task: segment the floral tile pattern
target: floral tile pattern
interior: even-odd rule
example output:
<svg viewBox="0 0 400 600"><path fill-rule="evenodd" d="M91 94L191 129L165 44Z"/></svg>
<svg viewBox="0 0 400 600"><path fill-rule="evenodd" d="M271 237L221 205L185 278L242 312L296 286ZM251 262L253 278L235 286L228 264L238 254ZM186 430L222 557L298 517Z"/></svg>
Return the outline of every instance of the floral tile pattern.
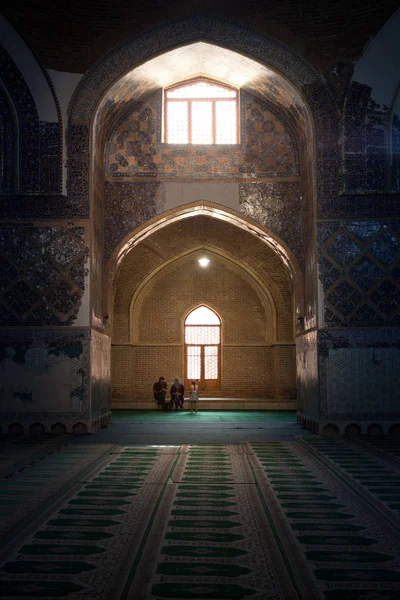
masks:
<svg viewBox="0 0 400 600"><path fill-rule="evenodd" d="M0 246L5 277L2 277L0 285L0 302L3 325L71 325L76 320L85 288L85 280L88 274L87 266L88 252L84 236L84 228L76 226L61 227L57 226L43 227L3 225L0 229Z"/></svg>

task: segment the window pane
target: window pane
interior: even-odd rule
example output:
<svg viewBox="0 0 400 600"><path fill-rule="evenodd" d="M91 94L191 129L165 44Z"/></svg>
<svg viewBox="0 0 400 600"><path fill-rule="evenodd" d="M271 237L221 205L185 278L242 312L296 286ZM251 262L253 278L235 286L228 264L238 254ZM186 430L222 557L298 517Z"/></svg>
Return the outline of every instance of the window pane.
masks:
<svg viewBox="0 0 400 600"><path fill-rule="evenodd" d="M168 98L236 98L237 94L236 90L232 90L205 82L199 82L186 85L173 90L167 90L166 94Z"/></svg>
<svg viewBox="0 0 400 600"><path fill-rule="evenodd" d="M192 144L212 144L212 102L203 101L199 102L193 101L192 104Z"/></svg>
<svg viewBox="0 0 400 600"><path fill-rule="evenodd" d="M188 379L201 379L201 348L198 346L187 346L187 375Z"/></svg>
<svg viewBox="0 0 400 600"><path fill-rule="evenodd" d="M220 340L220 326L185 326L185 344L219 344Z"/></svg>
<svg viewBox="0 0 400 600"><path fill-rule="evenodd" d="M168 143L188 143L188 103L185 101L179 102L167 102L167 137Z"/></svg>
<svg viewBox="0 0 400 600"><path fill-rule="evenodd" d="M216 101L216 144L233 144L237 143L237 125L236 106L236 102L230 101Z"/></svg>
<svg viewBox="0 0 400 600"><path fill-rule="evenodd" d="M219 325L220 321L216 313L211 310L205 306L200 306L192 311L187 317L184 324L191 325Z"/></svg>
<svg viewBox="0 0 400 600"><path fill-rule="evenodd" d="M204 346L204 375L205 379L218 379L218 346Z"/></svg>

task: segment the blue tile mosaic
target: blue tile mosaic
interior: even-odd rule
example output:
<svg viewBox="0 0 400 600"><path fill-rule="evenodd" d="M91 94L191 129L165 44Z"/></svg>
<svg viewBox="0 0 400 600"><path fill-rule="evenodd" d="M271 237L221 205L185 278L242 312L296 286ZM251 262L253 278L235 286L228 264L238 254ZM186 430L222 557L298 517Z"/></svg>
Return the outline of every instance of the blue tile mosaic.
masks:
<svg viewBox="0 0 400 600"><path fill-rule="evenodd" d="M384 232L375 240L371 246L370 250L372 254L376 257L378 261L386 265L390 265L398 259L400 255L400 246L399 242L396 237L392 235L388 232Z"/></svg>
<svg viewBox="0 0 400 600"><path fill-rule="evenodd" d="M369 258L364 256L349 269L349 276L353 282L357 284L358 287L365 291L367 291L377 283L382 278L384 274L381 268Z"/></svg>
<svg viewBox="0 0 400 600"><path fill-rule="evenodd" d="M339 266L346 267L356 259L361 252L361 250L357 243L348 235L345 233L341 233L336 236L334 240L326 249L329 254Z"/></svg>
<svg viewBox="0 0 400 600"><path fill-rule="evenodd" d="M372 301L380 312L389 317L392 316L400 318L399 310L400 304L400 289L391 280L384 280L370 296Z"/></svg>
<svg viewBox="0 0 400 600"><path fill-rule="evenodd" d="M339 313L345 317L348 317L356 308L362 299L362 295L351 285L347 281L343 281L329 292L327 299L330 305L334 306Z"/></svg>

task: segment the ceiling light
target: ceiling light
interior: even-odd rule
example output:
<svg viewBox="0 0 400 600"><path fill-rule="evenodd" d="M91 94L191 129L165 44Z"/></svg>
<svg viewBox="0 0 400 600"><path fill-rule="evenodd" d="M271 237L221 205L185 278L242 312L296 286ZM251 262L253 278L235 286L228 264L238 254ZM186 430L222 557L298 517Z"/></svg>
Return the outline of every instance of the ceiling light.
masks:
<svg viewBox="0 0 400 600"><path fill-rule="evenodd" d="M203 257L203 258L198 259L198 261L201 267L207 267L210 261L208 258Z"/></svg>

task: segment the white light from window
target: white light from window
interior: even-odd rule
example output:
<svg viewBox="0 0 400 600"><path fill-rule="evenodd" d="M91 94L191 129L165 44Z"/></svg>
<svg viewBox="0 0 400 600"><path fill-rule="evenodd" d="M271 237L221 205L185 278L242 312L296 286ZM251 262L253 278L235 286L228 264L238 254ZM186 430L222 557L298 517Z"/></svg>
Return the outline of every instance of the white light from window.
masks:
<svg viewBox="0 0 400 600"><path fill-rule="evenodd" d="M166 90L165 95L166 122L165 139L167 143L174 144L238 144L238 125L237 121L238 99L238 91L234 89L225 87L205 81L197 80L185 85L177 86Z"/></svg>
<svg viewBox="0 0 400 600"><path fill-rule="evenodd" d="M198 260L198 261L201 267L207 267L210 262L210 259L204 257L199 259Z"/></svg>
<svg viewBox="0 0 400 600"><path fill-rule="evenodd" d="M187 325L185 328L185 343L193 345L200 344L216 344L220 343L220 325Z"/></svg>
<svg viewBox="0 0 400 600"><path fill-rule="evenodd" d="M216 144L235 144L237 140L237 128L236 107L236 103L231 101L216 101Z"/></svg>
<svg viewBox="0 0 400 600"><path fill-rule="evenodd" d="M204 346L204 379L218 379L218 346Z"/></svg>
<svg viewBox="0 0 400 600"><path fill-rule="evenodd" d="M187 375L188 379L197 380L195 379L200 379L201 375L201 350L200 346L189 346L187 349Z"/></svg>
<svg viewBox="0 0 400 600"><path fill-rule="evenodd" d="M187 317L185 321L185 325L220 325L220 321L219 318L215 312L205 306L200 306L193 310Z"/></svg>
<svg viewBox="0 0 400 600"><path fill-rule="evenodd" d="M212 103L207 101L192 101L192 143L197 144L212 144Z"/></svg>
<svg viewBox="0 0 400 600"><path fill-rule="evenodd" d="M197 83L191 84L167 91L167 98L236 98L237 94L236 90L232 90L205 82L199 82Z"/></svg>
<svg viewBox="0 0 400 600"><path fill-rule="evenodd" d="M186 144L189 141L188 136L189 135L188 128L188 103L185 101L167 102L167 119L168 141L170 143Z"/></svg>

